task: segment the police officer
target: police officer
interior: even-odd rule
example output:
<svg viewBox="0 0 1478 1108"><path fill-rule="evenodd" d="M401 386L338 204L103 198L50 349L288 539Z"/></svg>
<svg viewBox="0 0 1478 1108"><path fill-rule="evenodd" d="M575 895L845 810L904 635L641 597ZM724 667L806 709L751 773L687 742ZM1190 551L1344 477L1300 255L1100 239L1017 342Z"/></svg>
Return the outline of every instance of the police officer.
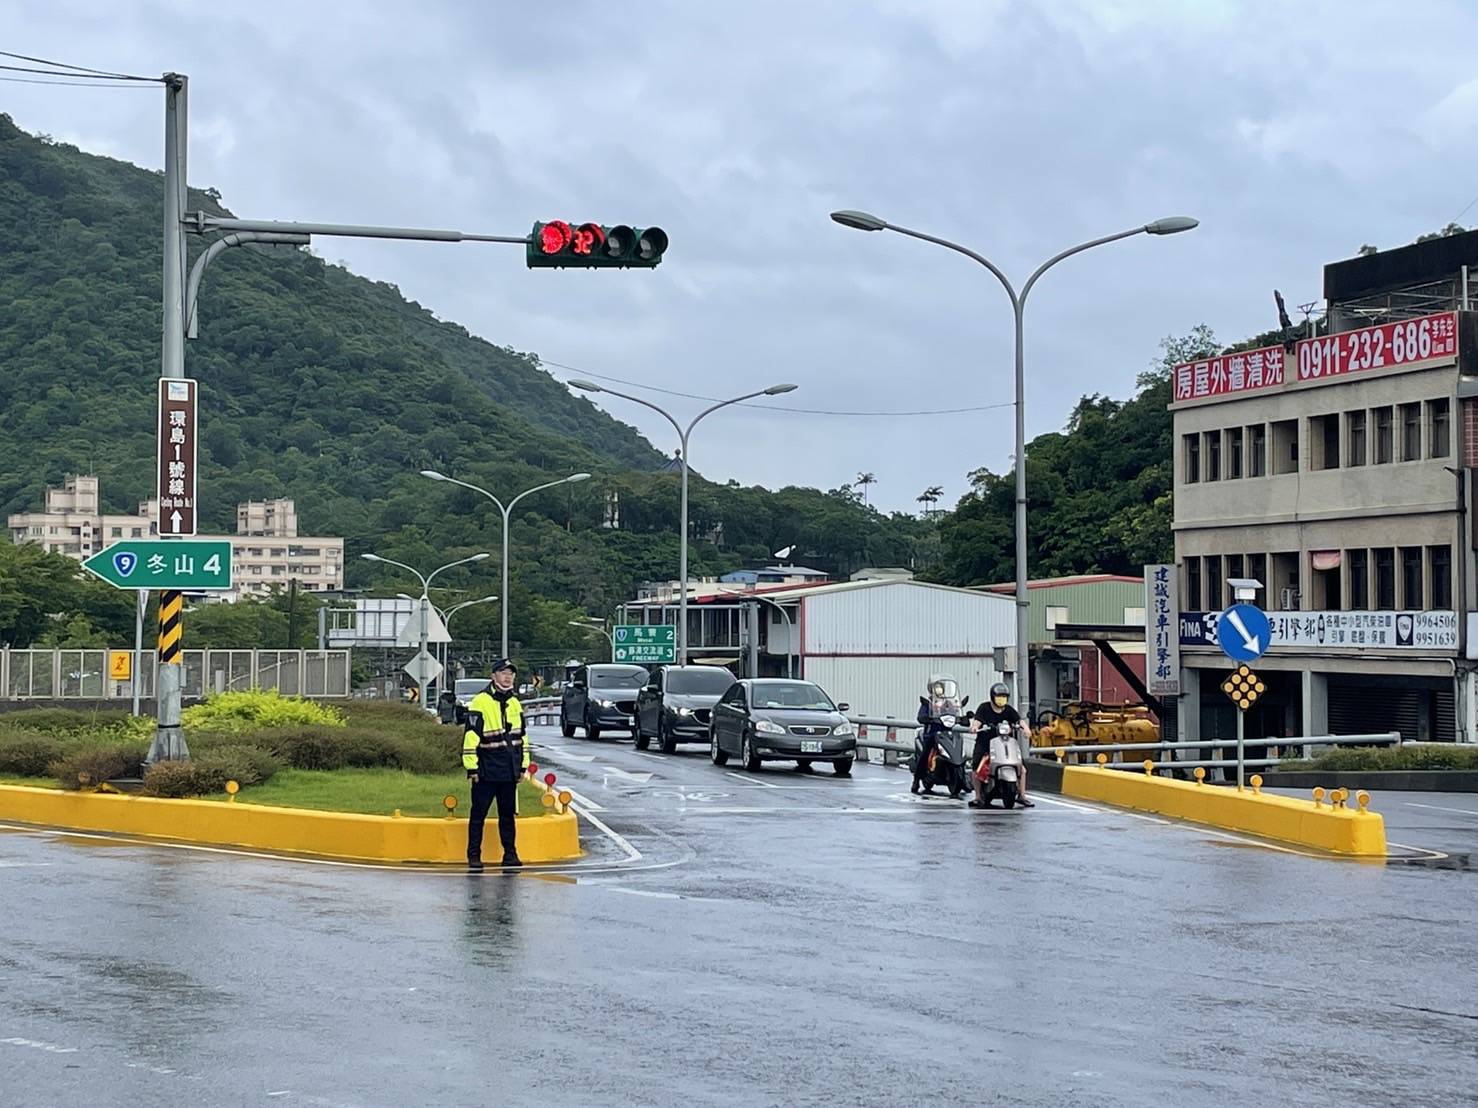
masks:
<svg viewBox="0 0 1478 1108"><path fill-rule="evenodd" d="M471 784L471 814L469 822L467 855L469 871L482 872L481 849L485 820L492 803L497 802L499 835L503 853L501 865L508 867L522 866L516 850L516 823L515 816L517 783L527 765L522 705L514 690L516 667L507 658L499 658L492 664L490 685L473 698L467 709L467 729L464 734L463 765Z"/></svg>

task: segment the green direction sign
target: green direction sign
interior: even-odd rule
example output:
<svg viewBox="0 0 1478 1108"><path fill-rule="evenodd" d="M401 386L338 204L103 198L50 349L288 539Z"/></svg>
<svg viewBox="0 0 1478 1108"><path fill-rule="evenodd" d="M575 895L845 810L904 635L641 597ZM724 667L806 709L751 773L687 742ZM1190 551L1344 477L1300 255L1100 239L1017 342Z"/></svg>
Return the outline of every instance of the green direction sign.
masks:
<svg viewBox="0 0 1478 1108"><path fill-rule="evenodd" d="M83 562L85 568L117 588L149 590L153 589L193 591L230 589L232 585L232 546L229 541L207 540L125 540L113 544Z"/></svg>
<svg viewBox="0 0 1478 1108"><path fill-rule="evenodd" d="M671 625L646 626L636 625L621 625L613 629L613 661L620 663L645 664L669 664L676 662L676 627Z"/></svg>

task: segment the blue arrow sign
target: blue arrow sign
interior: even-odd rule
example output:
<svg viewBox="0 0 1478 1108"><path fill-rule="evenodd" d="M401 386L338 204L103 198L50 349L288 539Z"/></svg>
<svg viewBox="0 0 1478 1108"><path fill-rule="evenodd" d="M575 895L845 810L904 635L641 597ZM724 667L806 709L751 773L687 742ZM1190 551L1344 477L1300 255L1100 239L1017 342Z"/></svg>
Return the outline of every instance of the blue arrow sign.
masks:
<svg viewBox="0 0 1478 1108"><path fill-rule="evenodd" d="M1254 605L1245 603L1231 606L1222 612L1218 618L1216 632L1218 642L1223 652L1235 662L1244 663L1254 661L1269 648L1271 628L1267 617L1263 611Z"/></svg>

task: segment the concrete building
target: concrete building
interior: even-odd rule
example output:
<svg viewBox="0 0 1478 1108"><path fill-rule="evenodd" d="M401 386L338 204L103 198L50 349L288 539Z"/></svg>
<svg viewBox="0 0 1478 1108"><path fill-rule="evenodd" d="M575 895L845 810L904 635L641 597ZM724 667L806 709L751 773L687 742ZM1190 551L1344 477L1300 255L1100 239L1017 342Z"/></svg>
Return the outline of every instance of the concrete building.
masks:
<svg viewBox="0 0 1478 1108"><path fill-rule="evenodd" d="M1324 281L1331 333L1183 365L1174 370L1174 530L1181 616L1180 734L1188 739L1231 736L1235 711L1218 687L1232 666L1216 647L1216 614L1231 602L1230 578L1255 578L1266 586L1259 600L1272 618L1272 647L1254 666L1269 691L1246 715L1248 736L1400 731L1408 740L1474 740L1473 636L1468 621L1474 574L1471 477L1478 460L1478 317L1467 310L1468 266L1478 266L1478 234L1470 233L1325 266Z"/></svg>
<svg viewBox="0 0 1478 1108"><path fill-rule="evenodd" d="M236 535L200 535L205 538L232 542L234 589L228 593L211 595L226 599L269 595L274 587L285 588L295 578L301 590L316 592L337 592L343 587L343 538L299 536L295 503L290 498L238 504ZM141 501L137 515L104 514L100 509L99 484L96 476L68 475L60 489L47 489L44 511L12 514L7 521L13 543L33 542L49 551L84 560L122 539L157 537L158 501Z"/></svg>
<svg viewBox="0 0 1478 1108"><path fill-rule="evenodd" d="M835 700L848 703L855 714L912 718L930 674L943 672L954 676L976 703L996 680L1006 679L999 665L1015 642L1012 600L980 591L894 579L865 581L749 587L739 585L689 598L689 650L694 661L726 665L740 675L785 676L787 671L822 685ZM626 604L618 621L639 624L676 624L678 607L671 598L649 597Z"/></svg>

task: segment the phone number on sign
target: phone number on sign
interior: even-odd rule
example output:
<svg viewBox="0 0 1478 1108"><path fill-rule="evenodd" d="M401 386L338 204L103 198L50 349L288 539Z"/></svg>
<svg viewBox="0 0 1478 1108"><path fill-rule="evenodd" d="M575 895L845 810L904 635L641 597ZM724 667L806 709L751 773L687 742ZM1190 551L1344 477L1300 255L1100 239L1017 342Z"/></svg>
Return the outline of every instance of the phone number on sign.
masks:
<svg viewBox="0 0 1478 1108"><path fill-rule="evenodd" d="M1450 312L1435 316L1363 329L1299 342L1297 353L1297 372L1299 380L1312 380L1354 372L1408 364L1433 358L1456 356L1456 317Z"/></svg>

